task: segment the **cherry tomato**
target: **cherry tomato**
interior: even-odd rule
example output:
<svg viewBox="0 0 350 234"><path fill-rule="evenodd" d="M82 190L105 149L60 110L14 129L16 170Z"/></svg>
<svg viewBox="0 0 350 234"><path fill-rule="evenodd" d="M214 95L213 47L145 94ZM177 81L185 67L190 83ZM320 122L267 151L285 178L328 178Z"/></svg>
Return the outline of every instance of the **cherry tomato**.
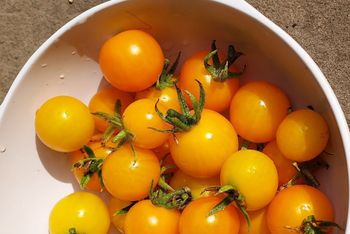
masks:
<svg viewBox="0 0 350 234"><path fill-rule="evenodd" d="M105 42L100 50L99 61L100 67L106 79L115 87L121 90L129 92L135 92L143 90L149 87L155 83L162 70L164 61L164 56L160 46L156 40L149 34L139 30L127 30L116 35Z"/></svg>
<svg viewBox="0 0 350 234"><path fill-rule="evenodd" d="M159 103L166 107L168 109L173 109L177 111L181 111L177 96L176 89L172 87L168 87L161 90L159 90L154 87L145 90L137 93L136 95L136 99L149 98L155 100L159 100Z"/></svg>
<svg viewBox="0 0 350 234"><path fill-rule="evenodd" d="M293 112L286 117L280 125L278 129L276 139L278 147L285 157L291 160L299 162L307 161L312 159L319 155L325 148L327 144L329 136L329 132L327 123L322 116L318 113L314 111L307 109L301 109Z"/></svg>
<svg viewBox="0 0 350 234"><path fill-rule="evenodd" d="M114 226L120 233L124 233L124 229L125 223L126 214L115 214L122 209L131 205L131 202L129 201L123 201L116 198L112 197L108 205L109 212L111 221Z"/></svg>
<svg viewBox="0 0 350 234"><path fill-rule="evenodd" d="M246 149L248 150L241 150L231 155L225 162L222 167L220 177L221 185L231 185L236 187L240 193L244 196L247 208L247 210L252 211L260 209L266 206L274 197L277 191L278 183L278 177L277 170L272 160L267 156L259 151Z"/></svg>
<svg viewBox="0 0 350 234"><path fill-rule="evenodd" d="M175 138L170 136L169 141L171 154L177 166L186 174L196 178L208 178L216 176L220 173L221 166L230 155L238 149L238 139L235 130L227 119L215 111L204 109L200 120L198 124L194 126L187 132L176 133Z"/></svg>
<svg viewBox="0 0 350 234"><path fill-rule="evenodd" d="M91 99L89 103L89 109L91 113L98 112L103 112L111 115L115 112L114 111L115 104L118 99L121 101L121 111L123 112L128 105L133 102L133 98L131 94L118 90L114 88L109 88L107 89L103 89L98 91ZM95 124L96 129L100 131L100 132L104 132L106 129L108 125L108 123L104 120L96 116L94 116Z"/></svg>
<svg viewBox="0 0 350 234"><path fill-rule="evenodd" d="M333 208L329 199L320 191L308 185L295 185L285 189L278 193L269 206L267 213L267 221L271 234L287 234L296 232L289 229L290 228L298 228L302 224L303 220L310 215L314 215L317 220L329 221L333 221Z"/></svg>
<svg viewBox="0 0 350 234"><path fill-rule="evenodd" d="M180 234L218 234L216 233L225 234L237 234L239 230L240 224L240 219L235 207L232 205L227 206L225 209L213 215L209 216L208 215L211 209L220 202L220 198L211 196L212 197L206 197L200 198L190 203L184 210L180 218L179 229L180 227Z"/></svg>
<svg viewBox="0 0 350 234"><path fill-rule="evenodd" d="M202 179L189 176L180 170L178 170L173 176L170 181L170 186L174 188L175 189L179 189L185 187L186 187L190 188L193 199L197 199L201 197L201 194L205 188L207 188L211 186L219 186L220 184L220 180L218 176L216 177ZM202 195L204 196L207 194L205 193Z"/></svg>
<svg viewBox="0 0 350 234"><path fill-rule="evenodd" d="M63 152L72 152L81 148L85 144L87 143L94 133L94 122L88 108L79 100L68 96L56 96L45 102L36 112L35 123L36 134L43 143L50 148L56 151Z"/></svg>
<svg viewBox="0 0 350 234"><path fill-rule="evenodd" d="M272 159L277 169L279 182L279 185L282 185L286 183L290 180L296 175L297 171L295 167L293 165L293 161L290 160L285 157L280 151L277 146L276 141L272 141L267 144L263 150L263 154L264 153Z"/></svg>
<svg viewBox="0 0 350 234"><path fill-rule="evenodd" d="M156 156L152 151L135 147L133 151L130 145L124 145L108 156L104 162L102 169L102 176L106 189L115 197L121 200L128 201L136 201L145 198L148 194L153 180L153 186L156 185L160 176L160 167L159 162Z"/></svg>
<svg viewBox="0 0 350 234"><path fill-rule="evenodd" d="M251 226L249 230L247 222L245 219L243 215L240 215L241 220L240 231L239 229L239 234L270 234L270 232L267 225L266 216L267 210L268 209L264 208L256 211L252 211L248 212L249 217L251 222Z"/></svg>
<svg viewBox="0 0 350 234"><path fill-rule="evenodd" d="M239 135L249 141L256 143L262 143L272 141L275 137L277 129L279 125L287 114L290 103L286 95L277 87L265 81L255 81L246 84L239 89L232 100L230 108L230 120Z"/></svg>
<svg viewBox="0 0 350 234"><path fill-rule="evenodd" d="M85 192L75 192L65 197L58 202L53 208L50 214L49 221L49 230L50 234L76 233L93 234L107 234L110 224L110 220L108 210L106 206L101 199L97 196L91 193Z"/></svg>
<svg viewBox="0 0 350 234"><path fill-rule="evenodd" d="M170 129L170 126L161 119L158 115L155 110L155 101L150 99L141 99L134 102L127 107L124 113L123 118L124 124L126 129L133 134L133 141L136 146L147 149L152 149L157 147L163 144L168 140L169 134L156 131L149 128L152 127L161 130L165 130ZM158 108L162 111L167 110L162 105L158 104Z"/></svg>
<svg viewBox="0 0 350 234"><path fill-rule="evenodd" d="M112 151L112 149L107 146L104 146L101 141L90 141L87 145L91 148L97 158L106 158ZM98 173L95 173L91 175L89 180L85 188L93 191L100 192L103 190ZM69 159L72 165L76 163L80 160L88 158L88 155L81 149L79 150L74 152L70 155ZM83 167L81 168L73 168L73 172L76 179L80 184L80 182L85 173L85 169ZM93 137L97 137L100 135L97 135Z"/></svg>
<svg viewBox="0 0 350 234"><path fill-rule="evenodd" d="M180 212L175 209L168 209L163 207L159 207L152 204L151 200L143 200L134 205L129 211L126 217L125 224L125 232L128 234L153 234L157 233L166 234L178 234L178 224L180 216Z"/></svg>
<svg viewBox="0 0 350 234"><path fill-rule="evenodd" d="M232 98L236 92L239 86L239 79L235 78L229 79L222 82L215 81L210 74L206 69L204 65L204 57L211 51L203 51L195 54L186 60L182 66L181 72L180 74L179 85L181 89L187 90L193 94L198 97L199 90L197 82L195 80L199 80L202 84L204 88L206 95L206 99L205 108L214 110L218 112L223 111L229 107ZM230 71L237 72L236 67L230 67Z"/></svg>

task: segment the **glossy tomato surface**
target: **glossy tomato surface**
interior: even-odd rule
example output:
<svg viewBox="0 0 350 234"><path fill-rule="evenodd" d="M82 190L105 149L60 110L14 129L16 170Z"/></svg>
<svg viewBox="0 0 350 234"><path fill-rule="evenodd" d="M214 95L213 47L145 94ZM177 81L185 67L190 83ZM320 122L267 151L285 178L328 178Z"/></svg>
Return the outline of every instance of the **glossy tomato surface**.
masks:
<svg viewBox="0 0 350 234"><path fill-rule="evenodd" d="M143 90L153 85L156 81L162 70L164 61L164 56L160 46L156 40L148 33L138 30L128 30L119 33L105 42L100 50L99 59L100 67L105 77L114 87L127 92L135 92Z"/></svg>
<svg viewBox="0 0 350 234"><path fill-rule="evenodd" d="M241 150L233 154L227 159L222 167L220 177L221 185L231 185L237 188L239 192L243 195L247 206L247 210L251 211L258 210L269 204L276 194L278 185L278 177L277 170L272 160L266 155L258 151L246 149L248 150Z"/></svg>
<svg viewBox="0 0 350 234"><path fill-rule="evenodd" d="M57 96L48 100L37 110L35 118L35 127L36 133L40 140L48 147L56 151L63 152L72 152L79 149L90 140L94 132L94 121L92 116L89 111L88 107L76 98L68 96Z"/></svg>
<svg viewBox="0 0 350 234"><path fill-rule="evenodd" d="M199 234L197 233L206 234L237 234L239 230L240 224L240 219L235 207L232 205L227 206L225 209L213 215L208 216L211 209L221 201L221 198L210 196L212 197L206 197L195 200L186 207L181 215L179 224L180 230L179 234Z"/></svg>
<svg viewBox="0 0 350 234"><path fill-rule="evenodd" d="M267 221L271 234L289 234L294 232L289 228L299 228L304 219L311 215L315 216L316 220L329 221L333 221L333 206L327 196L317 189L307 185L295 185L279 192L269 206L267 214Z"/></svg>
<svg viewBox="0 0 350 234"><path fill-rule="evenodd" d="M150 200L144 200L135 204L129 211L126 217L125 224L125 234L154 234L158 233L165 234L178 234L180 213L177 209L169 209L153 205Z"/></svg>
<svg viewBox="0 0 350 234"><path fill-rule="evenodd" d="M225 160L234 152L238 150L238 139L235 130L229 121L217 112L208 109L204 109L199 123L191 128L188 132L179 133L175 134L175 140L174 137L169 137L170 151L176 165L185 173L193 177L200 178L208 178L216 176L220 173L220 170Z"/></svg>
<svg viewBox="0 0 350 234"><path fill-rule="evenodd" d="M110 224L110 220L108 210L106 206L101 199L97 196L91 193L85 192L75 192L65 197L58 202L53 208L50 214L49 221L49 230L50 234L55 234L72 233L68 231L75 229L75 233L96 234L107 234Z"/></svg>
<svg viewBox="0 0 350 234"><path fill-rule="evenodd" d="M254 81L246 84L239 89L232 100L230 107L230 120L239 135L249 141L256 143L264 143L275 139L277 128L287 114L290 107L290 103L288 97L277 87L265 81Z"/></svg>

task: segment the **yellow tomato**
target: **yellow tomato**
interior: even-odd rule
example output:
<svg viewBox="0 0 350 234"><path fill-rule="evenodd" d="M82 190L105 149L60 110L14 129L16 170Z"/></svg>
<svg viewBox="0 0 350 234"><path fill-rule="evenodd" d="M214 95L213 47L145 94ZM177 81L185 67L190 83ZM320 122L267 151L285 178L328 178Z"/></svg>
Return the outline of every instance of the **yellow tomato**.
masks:
<svg viewBox="0 0 350 234"><path fill-rule="evenodd" d="M238 138L234 128L228 120L218 113L212 110L204 109L199 123L193 126L189 131L185 132L176 133L175 138L171 136L169 141L171 154L177 166L185 173L196 178L208 178L216 176L220 173L220 170L225 160L234 152L238 150Z"/></svg>
<svg viewBox="0 0 350 234"><path fill-rule="evenodd" d="M249 230L247 222L242 214L241 216L240 214L241 223L240 227L239 234L270 234L270 232L267 225L266 216L266 208L261 209L256 211L252 211L248 212L251 223L251 226Z"/></svg>
<svg viewBox="0 0 350 234"><path fill-rule="evenodd" d="M220 180L218 176L216 177L202 179L200 178L195 178L187 175L179 169L172 177L170 181L170 186L174 188L175 189L179 189L185 187L186 187L190 188L193 199L197 199L200 197L203 190L211 186L219 186L220 184ZM203 194L204 196L207 194Z"/></svg>
<svg viewBox="0 0 350 234"><path fill-rule="evenodd" d="M63 152L72 152L79 149L90 140L94 132L94 121L87 107L82 102L75 98L68 96L56 96L45 102L36 112L35 123L36 134L43 143L50 148L56 151Z"/></svg>
<svg viewBox="0 0 350 234"><path fill-rule="evenodd" d="M277 87L265 81L255 81L246 84L239 89L232 100L230 108L230 120L239 135L245 139L255 143L261 143L268 142L275 139L276 132L279 125L287 114L290 106L290 103L286 95Z"/></svg>
<svg viewBox="0 0 350 234"><path fill-rule="evenodd" d="M296 175L297 171L296 169L293 165L293 161L290 160L285 157L280 151L277 146L276 141L271 141L273 142L268 143L263 150L263 154L264 153L272 159L277 169L279 181L279 185L282 185L286 183L290 180Z"/></svg>
<svg viewBox="0 0 350 234"><path fill-rule="evenodd" d="M127 93L114 88L106 88L108 89L103 89L97 92L91 99L89 103L89 108L91 113L99 112L103 112L111 115L114 113L116 101L119 99L121 103L121 110L122 114L123 112L128 105L133 102L133 98L134 99L130 93ZM104 132L106 129L108 125L108 123L104 120L96 116L94 116L95 124L96 129L100 131L100 132Z"/></svg>
<svg viewBox="0 0 350 234"><path fill-rule="evenodd" d="M299 162L307 161L312 159L319 155L325 148L327 144L329 136L329 132L327 123L322 116L318 113L314 111L307 109L301 109L293 112L286 117L280 125L277 132L276 139L278 147L280 150L288 159Z"/></svg>
<svg viewBox="0 0 350 234"><path fill-rule="evenodd" d="M124 229L126 214L114 214L118 211L132 204L131 203L130 201L123 201L119 199L112 197L108 205L109 212L111 221L114 226L120 233L124 233Z"/></svg>
<svg viewBox="0 0 350 234"><path fill-rule="evenodd" d="M236 187L240 193L244 196L247 208L247 210L252 211L260 209L266 206L274 197L277 191L278 183L278 177L277 170L272 160L267 156L259 151L246 149L248 150L241 150L231 155L225 162L222 167L220 177L221 185L231 185Z"/></svg>
<svg viewBox="0 0 350 234"><path fill-rule="evenodd" d="M157 147L165 143L169 136L169 134L156 131L149 128L152 127L161 130L165 130L170 129L170 126L161 119L158 115L155 110L155 101L150 99L141 99L134 102L128 106L124 112L123 117L124 124L126 129L133 134L133 143L137 146L141 148L148 149L152 149ZM158 104L158 108L162 111L166 109L160 104Z"/></svg>
<svg viewBox="0 0 350 234"><path fill-rule="evenodd" d="M91 193L83 192L75 192L65 197L58 202L53 208L50 214L49 221L49 230L50 234L57 234L70 233L69 231L74 229L76 233L93 234L107 234L110 224L110 220L108 210L106 206L101 199L97 196Z"/></svg>
<svg viewBox="0 0 350 234"><path fill-rule="evenodd" d="M161 90L158 89L154 87L145 90L137 93L136 95L136 99L140 99L147 98L155 100L159 100L159 103L166 107L168 109L173 109L177 111L181 111L180 106L178 100L176 89L173 87L168 87Z"/></svg>

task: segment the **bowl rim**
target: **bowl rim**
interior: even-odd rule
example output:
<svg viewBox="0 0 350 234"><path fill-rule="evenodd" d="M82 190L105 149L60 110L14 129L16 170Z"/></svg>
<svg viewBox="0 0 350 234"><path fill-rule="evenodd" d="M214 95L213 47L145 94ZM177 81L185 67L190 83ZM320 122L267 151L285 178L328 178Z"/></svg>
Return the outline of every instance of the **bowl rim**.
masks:
<svg viewBox="0 0 350 234"><path fill-rule="evenodd" d="M336 122L339 128L339 132L342 140L347 164L348 180L348 188L350 188L350 177L349 173L350 165L350 134L348 125L343 111L333 90L321 70L308 53L288 34L282 29L244 0L237 0L233 1L227 0L211 0L209 1L218 3L234 9L250 17L267 28L287 44L299 58L307 67L325 95L332 111ZM73 27L82 23L86 19L98 12L117 4L128 0L111 0L93 7L80 14L69 21L48 38L30 57L17 75L0 106L0 123L1 123L12 98L15 94L17 89L20 85L26 75L33 65L56 40ZM350 219L350 201L348 207L347 222L346 227L348 226Z"/></svg>

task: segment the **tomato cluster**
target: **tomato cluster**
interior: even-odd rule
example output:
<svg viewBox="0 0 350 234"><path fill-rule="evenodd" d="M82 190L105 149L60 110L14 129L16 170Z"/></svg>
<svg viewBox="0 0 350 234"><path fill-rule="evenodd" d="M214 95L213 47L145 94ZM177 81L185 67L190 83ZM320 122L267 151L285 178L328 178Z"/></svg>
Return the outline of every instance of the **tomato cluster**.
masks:
<svg viewBox="0 0 350 234"><path fill-rule="evenodd" d="M88 107L73 97L59 96L46 101L36 113L35 125L37 135L46 146L59 152L71 152L69 157L73 172L82 189L110 194L110 201L107 206L97 196L87 192L76 192L60 200L51 211L49 228L50 234L69 233L103 234L108 232L111 222L121 233L132 234L160 233L165 234L210 234L214 233L229 234L240 233L279 234L295 232L304 233L326 233L338 225L333 222L333 207L326 195L316 188L320 184L311 172L325 164L318 156L323 152L328 142L329 134L327 123L321 115L310 108L292 110L290 101L284 92L272 83L259 80L247 82L240 86L240 80L245 68L236 67L235 61L243 54L230 45L226 54L219 50L213 40L210 50L200 51L185 59L178 76L174 75L180 60L180 53L172 65L164 56L160 45L151 35L139 30L128 30L115 35L101 47L99 61L101 69L111 87L98 91L92 98ZM222 113L229 113L228 118Z"/></svg>

